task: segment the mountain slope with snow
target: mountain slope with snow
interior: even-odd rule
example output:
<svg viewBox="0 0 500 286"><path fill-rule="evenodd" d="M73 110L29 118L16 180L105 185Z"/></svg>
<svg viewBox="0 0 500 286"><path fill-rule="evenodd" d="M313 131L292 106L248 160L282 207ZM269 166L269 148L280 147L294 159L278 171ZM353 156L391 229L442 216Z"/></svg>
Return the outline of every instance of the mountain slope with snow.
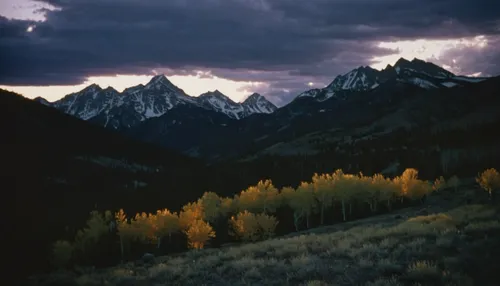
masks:
<svg viewBox="0 0 500 286"><path fill-rule="evenodd" d="M457 76L450 72L434 64L417 59L409 61L401 57L393 66L389 65L384 69L380 71L367 66L357 68L343 75L337 76L327 87L320 89L312 89L299 94L296 98L307 97L311 97L318 101L323 101L332 98L345 98L347 92L355 92L372 90L384 84L393 80L400 82L409 84L424 89L431 89L448 88L456 86L462 86L467 83L478 82L485 80L485 78L473 78L461 76Z"/></svg>
<svg viewBox="0 0 500 286"><path fill-rule="evenodd" d="M51 106L78 118L92 122L105 127L114 129L129 128L148 119L162 116L172 109L180 105L191 105L222 113L233 119L241 119L256 113L271 113L278 108L262 96L251 95L249 102L237 103L218 91L208 92L197 97L188 96L184 91L173 84L163 75L159 75L152 78L149 83L128 88L121 93L110 87L103 89L97 85L93 84L78 92L70 94L59 100L52 103L40 97L35 100L45 105Z"/></svg>

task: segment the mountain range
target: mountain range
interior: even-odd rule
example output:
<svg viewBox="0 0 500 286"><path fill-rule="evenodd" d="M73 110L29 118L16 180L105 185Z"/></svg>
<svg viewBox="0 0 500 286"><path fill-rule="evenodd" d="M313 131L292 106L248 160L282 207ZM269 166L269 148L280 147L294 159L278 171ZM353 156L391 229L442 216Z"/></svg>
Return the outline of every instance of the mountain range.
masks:
<svg viewBox="0 0 500 286"><path fill-rule="evenodd" d="M83 227L90 209L125 209L129 213L154 211L160 208L179 209L183 203L197 199L204 191L213 191L223 196L229 196L263 179L270 178L277 187L290 186L295 187L302 181L310 180L312 173L330 173L339 168L350 173L397 175L406 168L417 168L422 179L429 179L444 176L473 177L480 170L500 167L500 77L478 78L459 76L430 63L415 59L411 61L402 59L380 71L367 67L360 67L337 77L323 89L312 89L299 94L286 105L278 108L260 95L254 94L241 103L236 103L216 90L196 97L189 96L162 76L155 76L148 84L128 88L122 92L93 85L54 102L39 98L34 101L0 89L0 105L8 107L1 114L2 145L1 152L6 171L7 182L14 181L15 198L2 200L14 208L16 220L30 226L15 230L19 238L14 245L18 255L25 257L37 253L46 258L51 242L71 234L67 226ZM45 261L30 259L22 269L40 270Z"/></svg>
<svg viewBox="0 0 500 286"><path fill-rule="evenodd" d="M218 91L208 92L197 97L188 96L162 75L153 77L148 84L129 88L120 93L111 88L103 89L96 85L92 85L79 92L68 95L52 104L39 97L37 101L92 123L116 130L134 138L180 151L188 155L201 158L211 163L236 159L243 160L264 155L294 156L300 154L315 154L336 144L348 144L342 138L357 136L381 137L400 129L411 130L422 128L435 128L450 118L436 119L442 117L443 113L433 109L432 105L442 100L452 101L449 105L453 108L453 99L445 97L468 92L483 83L498 80L494 78L482 78L458 76L432 63L416 59L409 61L401 57L393 66L389 65L381 71L368 67L358 67L343 75L339 75L324 88L307 90L297 95L291 102L278 109L263 96L255 93L241 103L236 103ZM318 132L336 138L325 140L331 143L313 144L301 142L317 142ZM467 100L475 96L474 92L470 95L464 95ZM382 130L376 134L369 131L374 129Z"/></svg>
<svg viewBox="0 0 500 286"><path fill-rule="evenodd" d="M103 89L99 85L93 84L78 92L70 94L52 103L40 97L35 100L46 105L54 107L66 113L87 121L109 128L116 129L129 128L151 118L160 117L176 107L185 105L194 106L224 114L230 118L240 119L256 113L271 113L278 108L258 93L254 93L241 103L237 103L217 90L205 93L197 97L189 96L181 89L172 84L164 75L157 75L152 78L149 83L128 88L121 93L110 87Z"/></svg>
<svg viewBox="0 0 500 286"><path fill-rule="evenodd" d="M54 107L66 113L97 124L115 129L129 128L137 125L149 119L159 117L180 106L193 106L221 113L232 119L240 120L254 114L269 114L275 112L278 108L263 96L257 93L251 95L241 103L236 103L218 90L204 93L196 97L189 96L181 89L174 85L163 75L157 75L152 78L148 84L131 87L126 89L121 93L110 87L103 89L94 83L78 92L70 94L54 102L49 102L39 96L35 101ZM377 88L382 84L395 80L413 85L425 89L449 88L485 80L485 78L475 78L458 76L436 65L417 59L411 61L401 58L393 66L389 65L384 69L379 71L370 67L359 67L343 75L339 75L329 84L325 88L308 90L298 95L296 99L303 97L311 97L318 101L322 101L332 98L341 98L348 92L370 91Z"/></svg>

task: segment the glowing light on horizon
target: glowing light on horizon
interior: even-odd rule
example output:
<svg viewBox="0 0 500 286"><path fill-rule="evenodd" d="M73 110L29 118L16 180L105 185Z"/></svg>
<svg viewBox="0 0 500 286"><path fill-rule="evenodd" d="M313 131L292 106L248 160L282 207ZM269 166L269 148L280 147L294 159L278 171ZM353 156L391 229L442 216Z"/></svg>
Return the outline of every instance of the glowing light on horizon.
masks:
<svg viewBox="0 0 500 286"><path fill-rule="evenodd" d="M0 86L0 88L15 92L29 98L42 97L50 101L54 101L59 99L66 95L79 91L92 84L96 84L103 88L110 86L120 92L126 88L142 84L147 84L151 79L152 75L118 75L114 76L89 77L84 83L72 86ZM208 77L209 73L205 72L201 72L196 75L183 76L180 75L166 76L173 84L182 89L189 95L196 96L209 91L218 90L237 102L242 100L252 93L255 88L259 87L263 84L259 82L238 82L213 76ZM161 74L154 70L154 75Z"/></svg>
<svg viewBox="0 0 500 286"><path fill-rule="evenodd" d="M411 60L415 58L427 61L437 60L448 51L455 49L466 48L473 48L482 49L488 46L488 39L482 35L474 37L444 40L427 40L423 39L388 42L380 42L378 47L393 50L395 54L373 58L371 67L380 70L384 68L389 64L393 65L401 57ZM442 67L448 69L453 72L456 67L444 66ZM458 63L457 59L453 59L454 64Z"/></svg>

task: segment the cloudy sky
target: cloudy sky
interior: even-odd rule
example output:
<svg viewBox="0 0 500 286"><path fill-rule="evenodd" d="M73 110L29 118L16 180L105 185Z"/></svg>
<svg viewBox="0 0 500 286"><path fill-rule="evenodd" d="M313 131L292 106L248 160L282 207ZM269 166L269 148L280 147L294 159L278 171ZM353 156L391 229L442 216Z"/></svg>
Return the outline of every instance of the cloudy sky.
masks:
<svg viewBox="0 0 500 286"><path fill-rule="evenodd" d="M152 75L163 73L175 84L191 95L196 96L206 91L218 89L237 102L254 92L259 92L281 106L302 91L327 85L337 74L343 74L356 67L368 65L380 69L395 62L401 56L411 60L415 57L436 63L458 74L487 76L500 74L500 1L492 0L196 0L0 0L0 87L18 92L28 97L42 96L50 100L56 100L64 95L81 89L88 84L96 83L104 87L111 85L120 91L129 86L147 82Z"/></svg>

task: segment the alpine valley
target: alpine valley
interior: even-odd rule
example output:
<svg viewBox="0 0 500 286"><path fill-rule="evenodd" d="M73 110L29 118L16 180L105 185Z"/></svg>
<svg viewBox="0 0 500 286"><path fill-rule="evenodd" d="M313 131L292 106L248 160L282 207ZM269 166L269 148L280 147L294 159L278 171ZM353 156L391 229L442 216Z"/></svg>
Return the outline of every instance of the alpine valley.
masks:
<svg viewBox="0 0 500 286"><path fill-rule="evenodd" d="M254 93L242 103L236 103L217 90L193 97L187 95L162 75L156 76L147 84L129 88L120 93L111 88L103 89L95 85L51 103L41 98L35 100L79 118L107 128L116 130L133 138L179 151L189 156L197 157L211 164L238 161L258 161L275 156L282 158L307 157L321 165L321 158L338 162L351 162L343 168L356 168L361 158L370 157L370 166L363 165L364 171L381 171L392 166L403 164L406 157L397 155L401 151L410 157L412 152L428 154L418 159L437 160L447 166L468 148L475 148L471 160L484 157L493 160L499 155L495 147L497 136L485 131L499 123L499 78L482 78L458 76L434 64L417 59L411 61L401 58L393 66L389 65L381 71L366 67L359 67L343 75L338 76L324 88L304 91L289 103L279 109L261 95ZM474 137L474 146L466 145L469 139ZM352 161L352 155L359 158ZM415 159L408 159L415 165ZM272 160L276 165L280 160Z"/></svg>
<svg viewBox="0 0 500 286"><path fill-rule="evenodd" d="M264 179L270 179L277 188L288 186L296 187L315 173L331 173L340 168L349 173L399 175L406 167L419 169L419 177L426 180L456 175L462 178L473 178L479 170L500 167L500 77L479 78L456 75L434 64L416 59L410 60L402 59L380 71L367 67L359 67L336 77L325 88L308 90L296 95L289 103L278 108L263 96L255 93L239 104L217 90L193 97L174 85L163 75L154 76L148 84L127 88L122 92L93 85L54 102L39 98L29 100L17 94L0 90L0 105L10 107L0 114L4 141L2 158L7 170L6 176L15 180L15 214L17 239L12 244L20 257L28 257L21 270L30 273L47 269L51 243L59 239L72 239L80 228L84 227L90 209L125 209L128 213L153 212L161 208L177 210L184 204L198 198L206 191L212 191L221 196L230 196ZM113 265L116 261L99 260L102 266ZM18 222L30 227L17 227Z"/></svg>

